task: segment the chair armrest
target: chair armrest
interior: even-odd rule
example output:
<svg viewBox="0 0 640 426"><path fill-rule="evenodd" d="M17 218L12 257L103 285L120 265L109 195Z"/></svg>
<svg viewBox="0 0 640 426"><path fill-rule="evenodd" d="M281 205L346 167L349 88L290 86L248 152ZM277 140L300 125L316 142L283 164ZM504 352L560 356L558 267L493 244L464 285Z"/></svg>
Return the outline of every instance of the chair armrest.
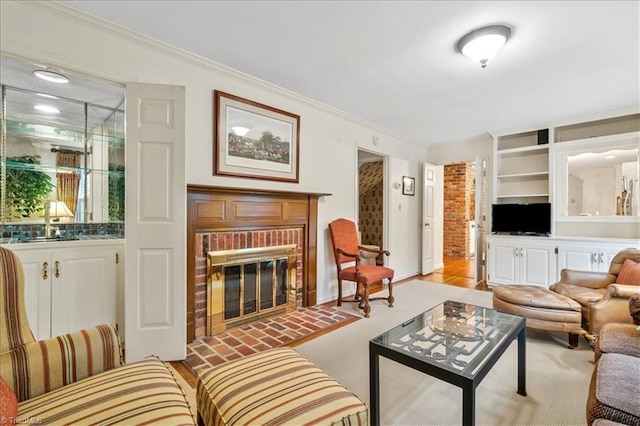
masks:
<svg viewBox="0 0 640 426"><path fill-rule="evenodd" d="M613 283L607 286L607 290L602 300L614 297L628 299L635 294L640 293L640 286L636 285L622 284Z"/></svg>
<svg viewBox="0 0 640 426"><path fill-rule="evenodd" d="M389 257L390 253L388 250L376 249L372 249L371 246L365 246L359 245L361 246L358 246L360 250L367 252L375 253L379 254L383 254Z"/></svg>
<svg viewBox="0 0 640 426"><path fill-rule="evenodd" d="M580 271L576 270L564 269L561 272L561 277L558 284L562 283L595 289L607 287L610 284L615 282L616 276L612 274L604 272Z"/></svg>
<svg viewBox="0 0 640 426"><path fill-rule="evenodd" d="M57 337L29 343L18 347L0 356L0 373L5 382L14 390L19 402L24 401L85 378L122 365L122 350L116 327L111 325L101 325L96 327Z"/></svg>
<svg viewBox="0 0 640 426"><path fill-rule="evenodd" d="M602 327L599 338L597 339L593 358L597 361L603 353L616 353L640 357L640 332L635 324L609 323Z"/></svg>
<svg viewBox="0 0 640 426"><path fill-rule="evenodd" d="M604 325L612 322L621 323L631 323L632 319L629 310L629 299L632 295L640 292L640 287L635 285L617 284L614 283L609 285L601 300L591 306L589 310L590 319L589 321L592 334L598 334L600 330Z"/></svg>
<svg viewBox="0 0 640 426"><path fill-rule="evenodd" d="M358 252L358 254L348 253L343 250L339 248L335 250L337 251L337 253L343 256L352 258L357 259L359 260L360 256Z"/></svg>

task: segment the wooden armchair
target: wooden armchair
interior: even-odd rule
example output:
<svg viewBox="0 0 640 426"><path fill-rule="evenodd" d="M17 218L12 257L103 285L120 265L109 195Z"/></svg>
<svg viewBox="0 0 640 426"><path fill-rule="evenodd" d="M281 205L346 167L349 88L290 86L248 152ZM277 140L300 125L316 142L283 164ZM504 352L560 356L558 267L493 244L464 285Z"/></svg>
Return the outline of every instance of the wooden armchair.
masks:
<svg viewBox="0 0 640 426"><path fill-rule="evenodd" d="M354 222L341 218L329 223L329 229L333 247L334 255L336 261L338 278L338 298L337 305L341 306L342 302L359 302L358 307L363 310L367 319L371 310L369 300L386 300L391 308L394 300L392 293L394 270L384 266L374 265L361 265L361 251L382 254L386 256L391 254L386 250L374 250L366 246L359 245L356 227ZM380 297L370 298L369 293L370 284L388 279L389 297ZM343 300L342 293L342 280L356 282L356 292L353 300Z"/></svg>

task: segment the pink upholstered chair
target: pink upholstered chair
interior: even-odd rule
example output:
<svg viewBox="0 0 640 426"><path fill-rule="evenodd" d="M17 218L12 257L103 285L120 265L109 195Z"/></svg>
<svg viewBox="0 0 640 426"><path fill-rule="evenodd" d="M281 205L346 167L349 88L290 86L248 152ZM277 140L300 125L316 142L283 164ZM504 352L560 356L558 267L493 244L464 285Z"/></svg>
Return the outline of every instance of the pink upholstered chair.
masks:
<svg viewBox="0 0 640 426"><path fill-rule="evenodd" d="M361 251L383 254L389 256L389 252L385 250L373 250L365 246L359 245L357 229L354 222L341 218L329 223L329 229L333 247L334 255L336 261L338 277L338 298L337 305L341 306L342 302L359 302L359 308L364 310L365 317L369 317L370 309L369 300L386 300L391 308L394 301L392 293L394 270L384 266L374 265L361 265ZM389 296L370 298L369 293L369 285L384 280L388 280ZM343 300L342 293L342 280L356 282L356 293L353 300Z"/></svg>

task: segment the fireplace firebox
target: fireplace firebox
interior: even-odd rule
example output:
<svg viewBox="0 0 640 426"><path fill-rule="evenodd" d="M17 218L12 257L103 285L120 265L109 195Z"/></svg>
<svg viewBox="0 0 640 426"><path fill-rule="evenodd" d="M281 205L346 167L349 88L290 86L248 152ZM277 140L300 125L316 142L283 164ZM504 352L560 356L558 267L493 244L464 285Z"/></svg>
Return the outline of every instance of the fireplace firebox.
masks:
<svg viewBox="0 0 640 426"><path fill-rule="evenodd" d="M296 307L297 244L288 244L275 246L213 251L207 253L207 334L211 335L224 331L228 328L280 313L295 311Z"/></svg>

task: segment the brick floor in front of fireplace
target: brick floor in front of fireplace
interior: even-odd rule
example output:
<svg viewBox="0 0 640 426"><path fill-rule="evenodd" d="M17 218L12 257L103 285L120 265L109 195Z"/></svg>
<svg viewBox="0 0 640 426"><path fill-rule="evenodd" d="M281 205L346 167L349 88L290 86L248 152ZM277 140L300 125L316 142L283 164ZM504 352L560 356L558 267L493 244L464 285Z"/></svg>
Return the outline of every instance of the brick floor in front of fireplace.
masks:
<svg viewBox="0 0 640 426"><path fill-rule="evenodd" d="M319 306L301 308L294 312L283 314L231 329L216 335L199 338L187 345L187 357L184 363L193 371L212 365L217 365L227 361L275 347L292 346L361 318L340 311L330 306Z"/></svg>

